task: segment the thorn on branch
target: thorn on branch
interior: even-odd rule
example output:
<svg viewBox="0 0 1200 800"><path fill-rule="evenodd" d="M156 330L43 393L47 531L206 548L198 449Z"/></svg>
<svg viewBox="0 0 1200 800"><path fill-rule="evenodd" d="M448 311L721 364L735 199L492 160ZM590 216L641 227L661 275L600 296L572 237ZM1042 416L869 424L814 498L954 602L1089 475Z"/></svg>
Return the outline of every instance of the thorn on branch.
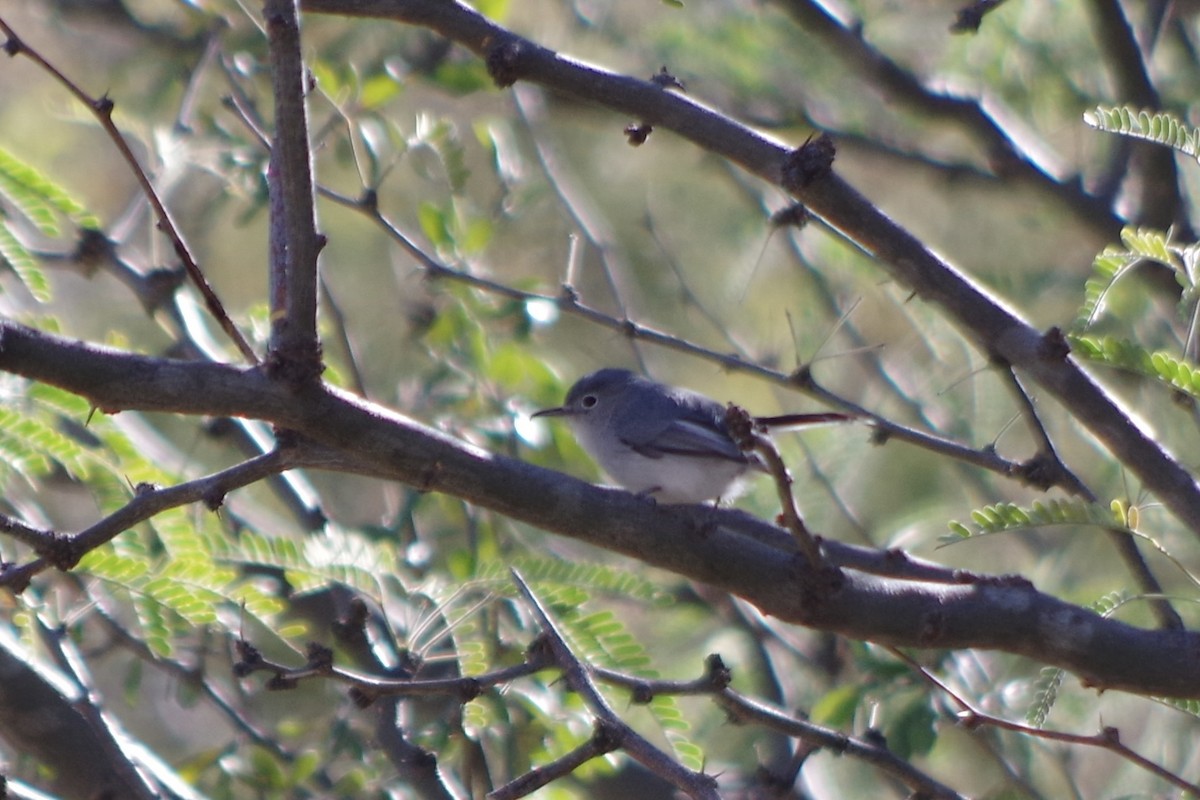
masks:
<svg viewBox="0 0 1200 800"><path fill-rule="evenodd" d="M214 486L210 491L204 493L202 500L205 506L209 511L216 512L220 510L224 504L226 495L223 489Z"/></svg>
<svg viewBox="0 0 1200 800"><path fill-rule="evenodd" d="M669 72L667 66L663 65L658 72L651 76L650 81L664 89L675 89L686 94L686 88L683 82Z"/></svg>
<svg viewBox="0 0 1200 800"><path fill-rule="evenodd" d="M782 186L791 193L800 192L812 183L826 176L831 172L836 152L836 148L831 137L827 134L823 133L814 138L810 137L805 143L791 152L787 157L782 169Z"/></svg>
<svg viewBox="0 0 1200 800"><path fill-rule="evenodd" d="M520 77L520 61L524 53L525 48L521 40L514 38L507 38L495 44L488 52L485 61L489 75L498 88L507 88L515 84Z"/></svg>

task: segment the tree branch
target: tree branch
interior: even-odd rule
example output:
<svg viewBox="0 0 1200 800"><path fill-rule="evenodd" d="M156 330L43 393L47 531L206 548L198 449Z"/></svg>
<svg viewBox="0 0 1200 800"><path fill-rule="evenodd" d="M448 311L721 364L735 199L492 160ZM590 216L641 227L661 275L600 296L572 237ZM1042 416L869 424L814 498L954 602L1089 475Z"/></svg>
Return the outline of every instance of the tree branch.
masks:
<svg viewBox="0 0 1200 800"><path fill-rule="evenodd" d="M322 370L316 326L317 300L317 258L325 240L316 232L315 201L305 96L306 73L301 56L297 0L268 0L264 8L271 60L273 95L275 102L275 131L272 143L269 172L271 220L271 250L272 368L281 369L288 379L297 382L314 379Z"/></svg>
<svg viewBox="0 0 1200 800"><path fill-rule="evenodd" d="M401 415L324 385L293 389L265 379L259 370L151 358L69 341L11 323L0 323L0 369L76 392L101 407L260 417L333 449L322 466L399 481L421 490L442 492L552 532L586 542L737 594L782 620L867 641L923 648L985 648L1020 654L1073 671L1089 686L1176 697L1200 697L1200 664L1193 656L1200 643L1200 633L1141 630L1039 593L1023 578L986 578L959 573L960 583L887 579L847 569L839 583L808 567L786 532L743 513L700 506L663 506L624 491L597 487L559 473L473 447ZM830 564L841 567L838 551L826 543Z"/></svg>

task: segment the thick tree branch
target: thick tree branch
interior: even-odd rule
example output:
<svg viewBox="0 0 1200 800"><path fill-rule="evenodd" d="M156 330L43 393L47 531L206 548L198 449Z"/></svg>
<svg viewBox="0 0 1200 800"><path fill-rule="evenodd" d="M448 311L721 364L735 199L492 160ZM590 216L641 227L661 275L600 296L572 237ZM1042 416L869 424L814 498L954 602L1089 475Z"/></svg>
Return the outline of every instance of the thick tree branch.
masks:
<svg viewBox="0 0 1200 800"><path fill-rule="evenodd" d="M444 492L546 530L577 539L720 588L747 599L772 617L858 639L900 646L1001 649L1073 671L1094 687L1176 697L1200 697L1200 635L1191 632L1142 630L1039 593L1024 580L960 575L962 583L886 579L847 569L839 582L808 568L787 533L743 513L703 507L662 506L623 491L592 486L571 477L473 447L405 417L319 384L296 390L265 379L259 370L150 358L72 342L11 323L0 324L0 369L79 393L101 408L258 417L298 432L345 455L345 460L324 462L332 468L400 481L421 490ZM826 543L832 565L845 566L840 550Z"/></svg>

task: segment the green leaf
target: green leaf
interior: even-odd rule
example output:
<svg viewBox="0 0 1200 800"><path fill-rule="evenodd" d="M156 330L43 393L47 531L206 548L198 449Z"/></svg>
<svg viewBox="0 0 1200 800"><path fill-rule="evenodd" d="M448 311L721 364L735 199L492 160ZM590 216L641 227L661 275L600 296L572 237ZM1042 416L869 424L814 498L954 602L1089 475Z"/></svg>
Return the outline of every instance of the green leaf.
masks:
<svg viewBox="0 0 1200 800"><path fill-rule="evenodd" d="M1031 507L1025 508L1009 503L1002 503L973 510L970 515L975 528L956 521L949 522L952 535L942 540L942 545L977 536L1019 530L1068 524L1083 525L1094 525L1110 529L1123 529L1123 522L1110 507L1097 503L1089 503L1075 499L1055 499L1047 501L1037 501Z"/></svg>
<svg viewBox="0 0 1200 800"><path fill-rule="evenodd" d="M1118 107L1099 106L1084 114L1084 121L1089 125L1100 130L1150 141L1170 147L1194 158L1200 158L1200 150L1197 143L1200 138L1198 129L1188 127L1173 114L1135 108L1130 106Z"/></svg>
<svg viewBox="0 0 1200 800"><path fill-rule="evenodd" d="M380 73L366 79L361 88L359 100L360 107L364 110L373 110L387 103L399 95L403 87L398 81L385 73Z"/></svg>
<svg viewBox="0 0 1200 800"><path fill-rule="evenodd" d="M833 727L845 728L852 723L863 698L863 688L853 684L847 684L836 688L824 694L812 707L810 713L812 720L817 723Z"/></svg>
<svg viewBox="0 0 1200 800"><path fill-rule="evenodd" d="M1099 337L1075 334L1067 337L1076 358L1147 377L1167 385L1174 389L1196 397L1200 397L1200 365L1161 351L1153 352L1146 350L1136 342L1111 336Z"/></svg>
<svg viewBox="0 0 1200 800"><path fill-rule="evenodd" d="M59 217L63 215L80 228L100 228L101 224L98 218L65 189L28 164L0 147L0 195L4 195L22 216L37 227L44 235L54 237L60 234Z"/></svg>
<svg viewBox="0 0 1200 800"><path fill-rule="evenodd" d="M1074 330L1083 331L1093 324L1103 309L1105 299L1118 282L1139 265L1147 261L1157 262L1173 270L1182 285L1186 288L1193 284L1187 265L1193 258L1187 248L1170 243L1166 234L1155 229L1126 227L1121 232L1122 246L1109 245L1093 260L1091 277L1086 281L1084 290L1085 296L1084 302L1076 315Z"/></svg>
<svg viewBox="0 0 1200 800"><path fill-rule="evenodd" d="M496 22L500 23L506 20L508 16L510 7L510 0L477 0L473 4L478 12L484 16Z"/></svg>
<svg viewBox="0 0 1200 800"><path fill-rule="evenodd" d="M431 81L440 88L452 94L461 96L489 89L494 85L487 71L485 63L477 58L466 61L447 61L439 64L430 77Z"/></svg>
<svg viewBox="0 0 1200 800"><path fill-rule="evenodd" d="M446 213L442 208L429 201L422 201L418 208L418 220L424 234L436 248L449 248L453 242Z"/></svg>
<svg viewBox="0 0 1200 800"><path fill-rule="evenodd" d="M1052 667L1043 667L1034 685L1034 699L1026 714L1026 722L1035 728L1042 728L1057 698L1064 675L1063 669Z"/></svg>
<svg viewBox="0 0 1200 800"><path fill-rule="evenodd" d="M885 729L887 743L890 750L903 760L909 760L916 756L927 754L936 742L936 715L927 697L923 694L918 696L901 708L899 714L892 719Z"/></svg>
<svg viewBox="0 0 1200 800"><path fill-rule="evenodd" d="M27 249L19 242L9 229L6 221L0 219L0 257L7 261L31 295L39 302L48 302L51 298L51 292L46 276Z"/></svg>

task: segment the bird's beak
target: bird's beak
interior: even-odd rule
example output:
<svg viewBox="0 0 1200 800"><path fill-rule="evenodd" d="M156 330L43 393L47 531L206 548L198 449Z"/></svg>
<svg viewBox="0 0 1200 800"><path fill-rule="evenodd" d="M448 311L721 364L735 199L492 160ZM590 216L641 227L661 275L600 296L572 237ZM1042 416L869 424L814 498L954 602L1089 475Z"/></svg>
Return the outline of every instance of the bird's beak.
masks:
<svg viewBox="0 0 1200 800"><path fill-rule="evenodd" d="M546 416L566 416L574 413L569 407L561 406L562 407L557 407L540 410L532 414L530 418L534 418Z"/></svg>

